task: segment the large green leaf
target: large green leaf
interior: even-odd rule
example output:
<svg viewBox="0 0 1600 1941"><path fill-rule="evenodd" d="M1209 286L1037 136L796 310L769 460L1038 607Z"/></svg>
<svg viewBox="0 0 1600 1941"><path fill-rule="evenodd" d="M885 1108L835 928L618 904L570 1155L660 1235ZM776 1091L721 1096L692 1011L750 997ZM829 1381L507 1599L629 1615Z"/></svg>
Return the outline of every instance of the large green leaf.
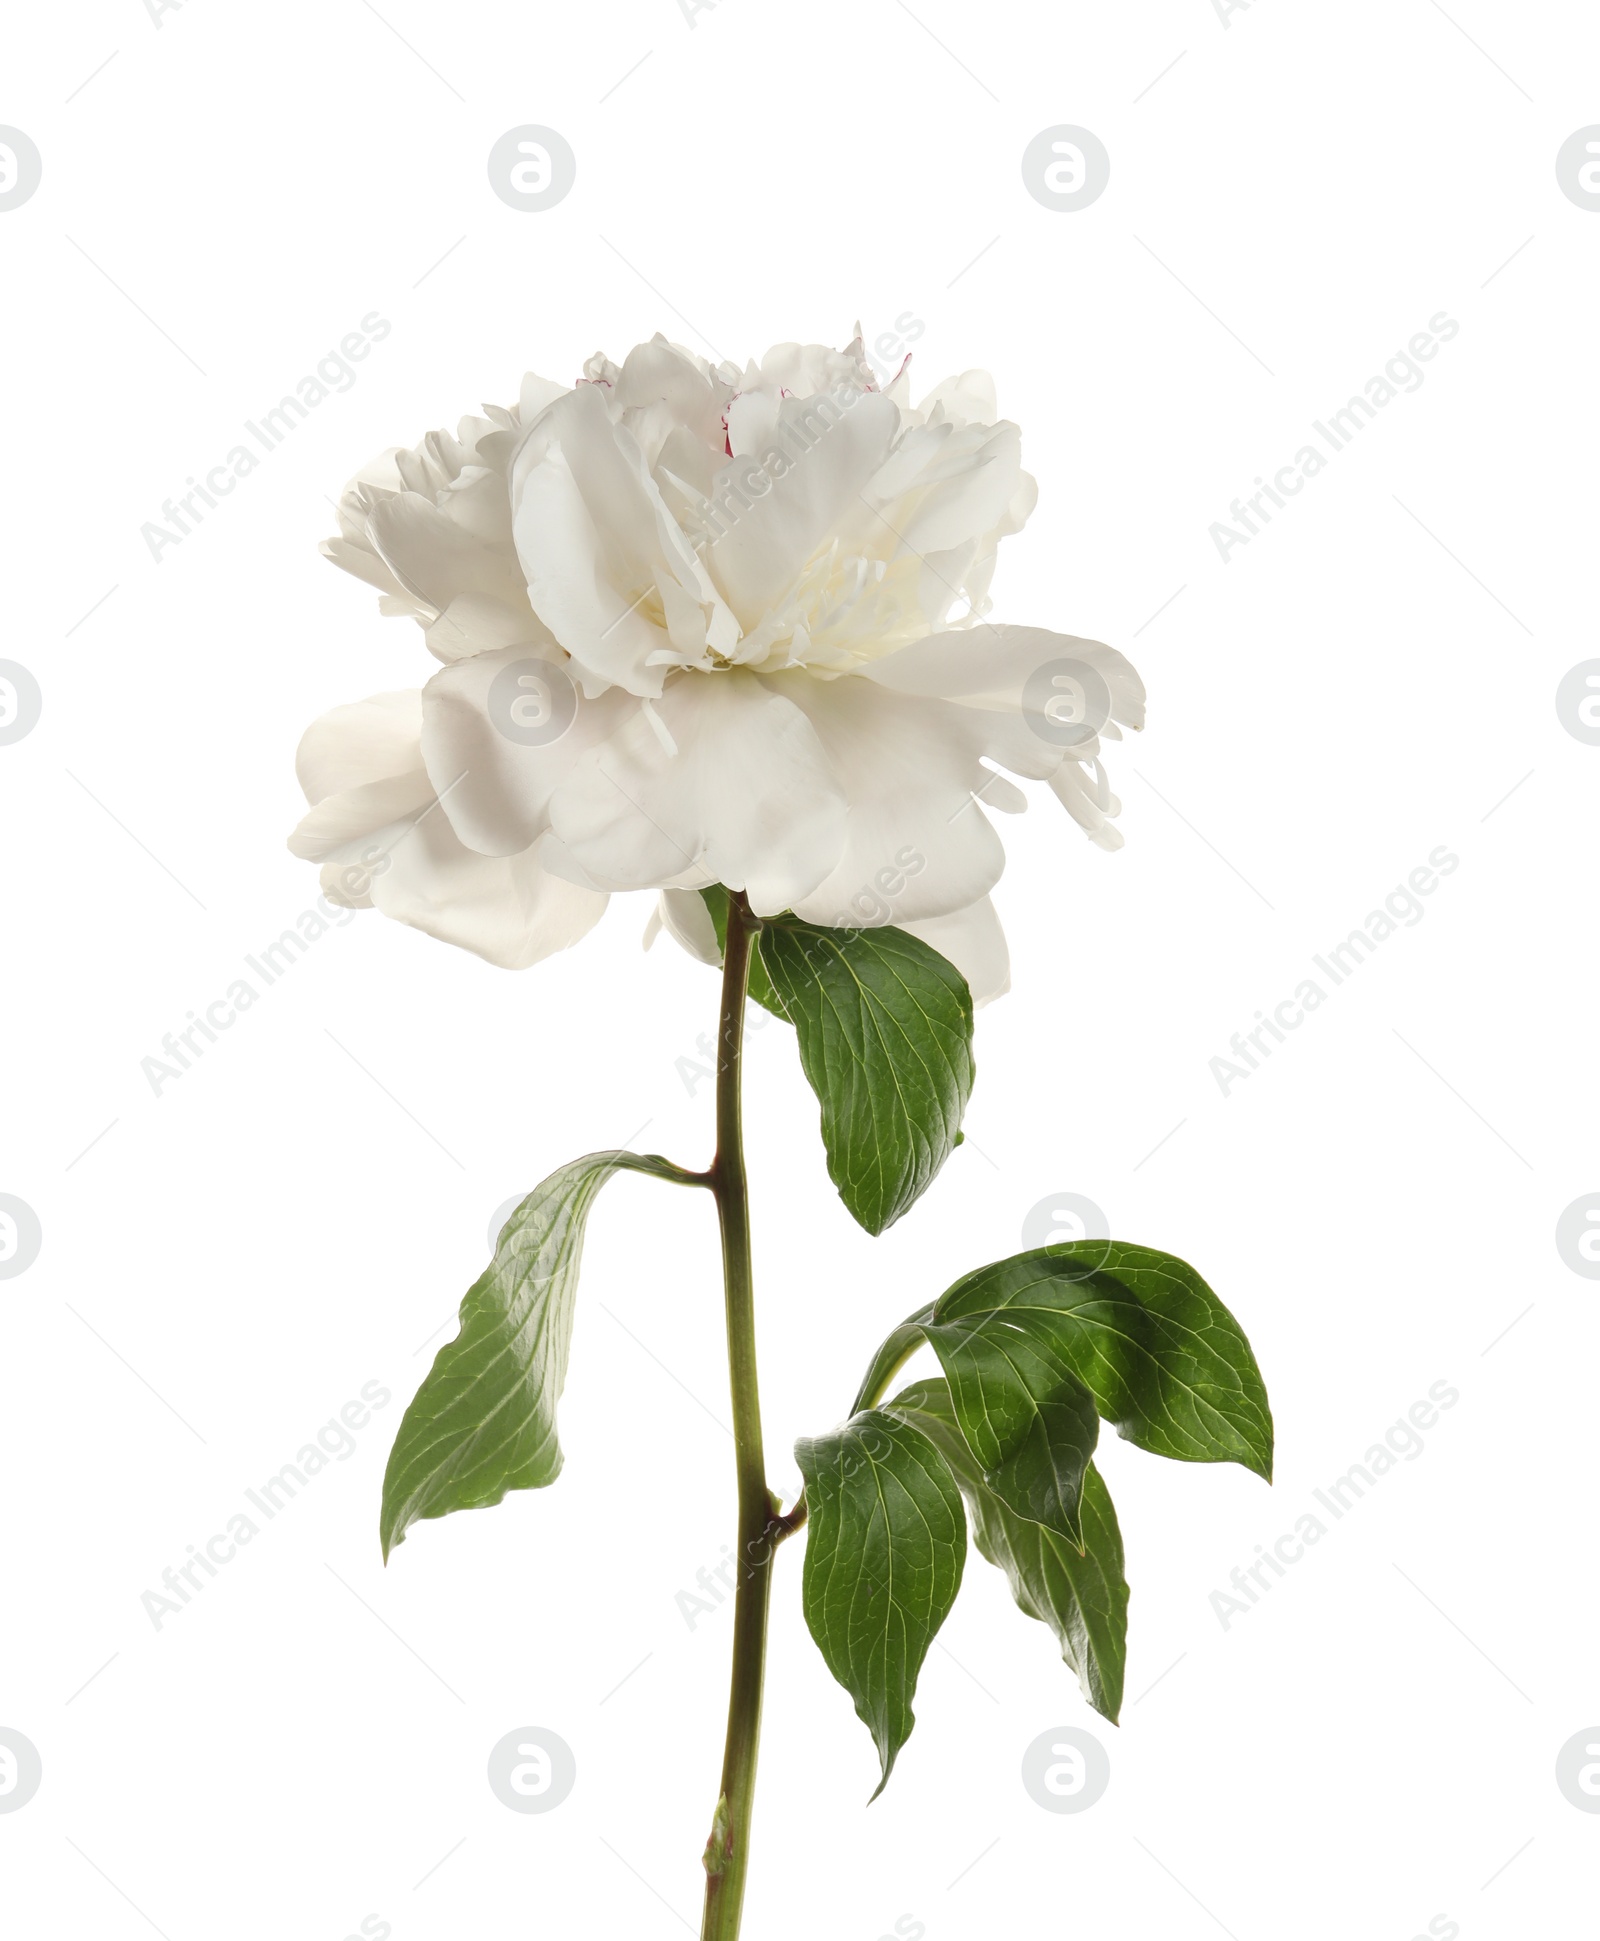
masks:
<svg viewBox="0 0 1600 1941"><path fill-rule="evenodd" d="M879 1234L903 1214L927 1188L959 1140L961 1119L974 1082L972 1001L968 985L954 966L921 940L893 927L854 930L819 927L785 916L764 920L751 967L751 996L796 1027L803 1070L819 1101L829 1172L849 1211L867 1231ZM727 917L726 891L705 891L704 895L723 943Z"/></svg>
<svg viewBox="0 0 1600 1941"><path fill-rule="evenodd" d="M914 1724L911 1702L925 1654L957 1595L965 1559L966 1535L960 1496L945 1460L916 1426L870 1409L825 1435L797 1441L795 1453L806 1487L809 1529L803 1576L803 1605L808 1626L834 1677L851 1695L878 1748L882 1771L880 1793Z"/></svg>
<svg viewBox="0 0 1600 1941"><path fill-rule="evenodd" d="M1167 1253L1128 1243L1091 1240L1038 1249L963 1276L938 1299L924 1331L950 1374L963 1427L981 1457L982 1439L973 1440L961 1390L961 1375L970 1363L992 1376L996 1348L1010 1355L1016 1372L998 1383L999 1402L1011 1407L1024 1386L1039 1394L1056 1381L1077 1381L1089 1392L1100 1415L1140 1448L1183 1461L1236 1461L1270 1481L1273 1445L1272 1422L1265 1386L1247 1340L1233 1317L1192 1267Z"/></svg>
<svg viewBox="0 0 1600 1941"><path fill-rule="evenodd" d="M1121 1538L1109 1493L1096 1467L1088 1465L1082 1496L1083 1554L1042 1523L1019 1517L986 1485L981 1467L961 1431L947 1382L935 1379L914 1383L884 1405L884 1411L920 1430L944 1457L969 1507L976 1544L984 1558L1004 1571L1018 1607L1053 1630L1066 1663L1074 1669L1088 1703L1114 1723L1119 1715L1124 1683L1128 1597Z"/></svg>
<svg viewBox="0 0 1600 1941"><path fill-rule="evenodd" d="M1029 1333L1013 1325L937 1325L942 1302L919 1311L890 1334L875 1358L854 1406L867 1407L880 1397L899 1366L924 1339L933 1347L945 1371L955 1414L969 1450L979 1463L983 1482L1016 1516L1048 1527L1075 1546L1082 1547L1081 1508L1085 1482L1099 1434L1099 1415L1089 1390Z"/></svg>
<svg viewBox="0 0 1600 1941"><path fill-rule="evenodd" d="M1170 1255L1127 1243L1092 1240L1039 1249L972 1272L896 1328L879 1349L855 1402L858 1409L876 1404L901 1364L923 1340L934 1348L947 1378L957 1421L988 1486L1014 1515L1045 1526L1082 1550L1080 1502L1102 1417L1139 1446L1173 1458L1201 1461L1234 1460L1271 1480L1272 1424L1265 1388L1247 1341L1231 1315L1193 1269Z"/></svg>
<svg viewBox="0 0 1600 1941"><path fill-rule="evenodd" d="M413 1523L457 1510L496 1504L511 1489L543 1487L554 1481L563 1463L554 1419L568 1364L575 1292L586 1218L594 1196L615 1171L627 1169L679 1181L682 1172L660 1158L615 1151L593 1154L558 1169L520 1203L501 1231L493 1261L461 1301L459 1334L440 1351L403 1418L386 1468L379 1528L385 1560Z"/></svg>

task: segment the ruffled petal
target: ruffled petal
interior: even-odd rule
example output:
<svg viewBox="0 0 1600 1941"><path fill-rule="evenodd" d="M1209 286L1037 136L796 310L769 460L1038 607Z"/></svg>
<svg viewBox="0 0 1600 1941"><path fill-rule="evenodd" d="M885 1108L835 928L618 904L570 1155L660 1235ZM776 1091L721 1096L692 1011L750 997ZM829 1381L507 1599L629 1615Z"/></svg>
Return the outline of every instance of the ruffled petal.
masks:
<svg viewBox="0 0 1600 1941"><path fill-rule="evenodd" d="M434 658L448 664L503 647L539 642L554 648L555 643L524 601L519 610L482 594L461 594L454 597L433 622L425 627L425 641Z"/></svg>
<svg viewBox="0 0 1600 1941"><path fill-rule="evenodd" d="M826 925L894 923L946 915L966 907L985 895L1001 875L1004 859L1001 841L973 797L991 777L978 759L983 731L979 712L932 700L899 696L856 676L822 682L798 673L763 677L769 688L790 698L809 717L849 803L848 837L839 863L815 889L792 905L799 916Z"/></svg>
<svg viewBox="0 0 1600 1941"><path fill-rule="evenodd" d="M669 421L683 427L708 447L722 444L722 396L713 381L694 359L658 333L650 342L635 347L623 362L616 389L616 402L624 411L647 408L659 404L665 407Z"/></svg>
<svg viewBox="0 0 1600 1941"><path fill-rule="evenodd" d="M714 502L732 496L732 522L706 553L713 577L742 626L752 627L790 591L819 547L842 527L855 530L871 517L860 495L885 460L900 422L897 408L880 394L866 393L841 406L832 396L783 399L773 444L783 464L735 459L726 470L731 485L724 493L719 476Z"/></svg>
<svg viewBox="0 0 1600 1941"><path fill-rule="evenodd" d="M481 654L446 667L429 682L422 695L422 754L433 786L456 833L468 847L488 856L512 855L528 847L547 827L550 796L583 754L614 733L637 705L627 693L612 688L593 701L584 699L563 666L566 655L553 643L547 648L516 646Z"/></svg>
<svg viewBox="0 0 1600 1941"><path fill-rule="evenodd" d="M546 410L516 455L510 480L516 544L533 608L580 668L591 694L613 683L645 697L660 694L668 666L689 664L694 657L672 641L663 619L661 587L672 582L693 599L716 605L705 571L668 510L631 433L613 423L597 386L581 387Z"/></svg>
<svg viewBox="0 0 1600 1941"><path fill-rule="evenodd" d="M356 873L337 862L330 861L323 864L319 878L321 893L326 900L336 906L353 909L369 909L374 908L370 892L372 880L367 872Z"/></svg>
<svg viewBox="0 0 1600 1941"><path fill-rule="evenodd" d="M1110 790L1103 765L1097 757L1075 757L1063 762L1050 779L1051 789L1068 812L1096 845L1109 851L1121 848L1125 839L1111 820L1120 813L1120 801Z"/></svg>
<svg viewBox="0 0 1600 1941"><path fill-rule="evenodd" d="M646 937L647 948L655 929L663 929L689 954L704 964L720 968L722 953L710 913L702 897L693 890L670 888L661 892L652 919L652 930Z"/></svg>
<svg viewBox="0 0 1600 1941"><path fill-rule="evenodd" d="M877 477L870 482L866 496L874 506L888 509L906 493L916 493L903 515L889 511L900 549L926 555L977 542L1000 522L1017 493L1022 478L1018 426L1004 422L991 426L957 427L945 424L909 430Z"/></svg>
<svg viewBox="0 0 1600 1941"><path fill-rule="evenodd" d="M651 887L698 877L746 891L757 914L774 914L798 902L830 872L846 843L847 805L812 726L799 708L749 675L732 669L709 675L680 674L655 704L639 707L609 741L582 757L550 801L551 825L562 844L594 881L616 889Z"/></svg>
<svg viewBox="0 0 1600 1941"><path fill-rule="evenodd" d="M436 796L426 773L419 767L409 773L366 784L325 797L304 816L288 840L291 853L305 860L341 859L349 844L421 812Z"/></svg>
<svg viewBox="0 0 1600 1941"><path fill-rule="evenodd" d="M579 888L545 871L536 846L515 856L488 858L462 846L444 816L429 812L396 844L371 879L370 898L384 913L445 942L456 944L505 969L523 969L578 942L595 925L606 906L606 895Z"/></svg>
<svg viewBox="0 0 1600 1941"><path fill-rule="evenodd" d="M1097 674L1105 688L1093 698L1090 730L1116 737L1113 723L1143 728L1145 689L1137 673L1123 655L1103 643L1032 627L984 625L930 636L866 666L861 671L876 684L900 693L964 700L975 706L1023 711L1031 682L1059 662L1080 663Z"/></svg>
<svg viewBox="0 0 1600 1941"><path fill-rule="evenodd" d="M480 536L469 525L451 517L448 503L443 507L417 492L406 491L378 500L368 519L370 538L386 565L405 590L436 615L444 612L459 593L479 594L515 610L528 598L511 547Z"/></svg>
<svg viewBox="0 0 1600 1941"><path fill-rule="evenodd" d="M385 692L332 710L317 719L303 734L296 756L296 773L309 802L315 804L334 794L420 768L421 696L417 691Z"/></svg>
<svg viewBox="0 0 1600 1941"><path fill-rule="evenodd" d="M993 378L987 371L971 369L956 376L938 381L922 401L919 413L928 420L938 417L958 425L973 423L985 425L992 423L997 415L997 397Z"/></svg>

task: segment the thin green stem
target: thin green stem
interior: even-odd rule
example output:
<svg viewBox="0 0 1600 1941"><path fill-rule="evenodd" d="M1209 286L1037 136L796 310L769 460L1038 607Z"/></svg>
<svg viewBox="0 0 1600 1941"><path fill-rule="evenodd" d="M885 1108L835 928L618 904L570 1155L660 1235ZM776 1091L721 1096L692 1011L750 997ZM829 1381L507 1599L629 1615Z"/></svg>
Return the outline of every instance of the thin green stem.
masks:
<svg viewBox="0 0 1600 1941"><path fill-rule="evenodd" d="M703 1860L708 1876L701 1941L738 1941L748 1867L763 1692L771 1565L776 1546L791 1530L782 1526L766 1482L758 1389L748 1197L742 1134L741 1066L743 1026L753 941L760 928L743 895L730 891L722 989L717 1086L717 1153L710 1175L718 1206L723 1250L727 1332L738 1488L738 1560L730 1701L720 1796Z"/></svg>

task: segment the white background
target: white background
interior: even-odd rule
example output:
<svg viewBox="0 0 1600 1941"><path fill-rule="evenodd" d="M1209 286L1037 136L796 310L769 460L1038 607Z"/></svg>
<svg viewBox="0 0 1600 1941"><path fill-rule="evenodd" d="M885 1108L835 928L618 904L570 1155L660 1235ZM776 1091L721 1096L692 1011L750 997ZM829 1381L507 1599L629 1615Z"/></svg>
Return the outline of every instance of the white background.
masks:
<svg viewBox="0 0 1600 1941"><path fill-rule="evenodd" d="M342 481L375 451L662 330L707 355L922 323L914 373L990 368L1041 490L1032 523L1002 551L995 615L1110 640L1133 655L1152 694L1148 732L1110 753L1127 849L1094 852L1046 796L1004 830L1015 993L980 1017L969 1143L901 1227L870 1241L833 1196L792 1044L775 1024L752 1041L749 1112L770 1468L793 1493L792 1439L836 1420L879 1336L966 1267L1017 1250L1028 1209L1062 1189L1099 1202L1117 1233L1191 1258L1242 1320L1267 1375L1280 1432L1277 1482L1106 1448L1134 1589L1125 1723L1110 1728L978 1557L920 1683L917 1729L876 1806L872 1745L803 1631L797 1545L781 1555L748 1935L874 1941L907 1915L935 1941L1029 1935L1407 1941L1443 1914L1468 1938L1592 1933L1597 1819L1561 1797L1556 1752L1600 1717L1593 1520L1597 1289L1556 1254L1561 1209L1596 1189L1593 818L1600 752L1562 730L1554 689L1594 644L1596 216L1560 194L1556 149L1600 114L1600 23L1590 9L1475 0L1095 8L725 0L687 20L675 0L586 9L390 0L255 7L92 0L8 19L0 110L44 155L39 193L2 215L7 646L43 687L40 726L0 754L8 939L1 1186L39 1211L44 1250L0 1291L0 1720L41 1749L44 1786L0 1827L8 1932L35 1937L339 1941L376 1913L401 1941L696 1931L732 1627L724 1609L688 1627L674 1600L732 1539L732 1478L713 1221L701 1197L619 1178L593 1220L555 1489L421 1527L383 1571L375 1525L386 1448L504 1202L572 1155L625 1141L704 1164L711 1104L675 1067L713 1025L715 978L666 944L640 954L646 901L621 899L578 951L512 976L368 913L328 936L159 1099L139 1066L316 897L314 872L287 856L298 733L330 705L427 678L421 636L316 557ZM139 530L374 309L393 331L337 394L158 565ZM1267 1064L1225 1097L1207 1066L1441 843L1460 868ZM1223 563L1207 529L1442 310L1460 334L1269 527ZM370 1380L395 1398L326 1472L158 1631L140 1601ZM1325 1539L1225 1630L1209 1600L1438 1381L1461 1400ZM1110 1748L1111 1788L1081 1817L1042 1813L1019 1779L1023 1748L1056 1725L1087 1727ZM488 147L523 122L558 127L579 158L576 189L549 213L514 212L489 192ZM488 1747L528 1723L571 1743L579 1784L548 1817L509 1814L484 1782ZM1113 158L1109 190L1079 214L1043 209L1022 184L1023 145L1062 121L1092 128Z"/></svg>

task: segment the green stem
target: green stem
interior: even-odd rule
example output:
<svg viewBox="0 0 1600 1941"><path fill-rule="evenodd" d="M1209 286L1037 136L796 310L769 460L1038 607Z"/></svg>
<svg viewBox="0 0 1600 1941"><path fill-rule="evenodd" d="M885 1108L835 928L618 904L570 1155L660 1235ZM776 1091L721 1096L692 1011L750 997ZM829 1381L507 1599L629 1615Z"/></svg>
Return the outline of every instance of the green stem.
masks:
<svg viewBox="0 0 1600 1941"><path fill-rule="evenodd" d="M711 1172L722 1236L727 1331L738 1488L738 1581L736 1586L731 1692L720 1798L703 1860L708 1876L701 1941L738 1941L747 1874L762 1704L772 1556L792 1526L780 1521L766 1482L758 1390L748 1198L742 1135L741 1068L743 1025L753 940L760 928L743 895L730 891L722 989L717 1086L717 1153Z"/></svg>

